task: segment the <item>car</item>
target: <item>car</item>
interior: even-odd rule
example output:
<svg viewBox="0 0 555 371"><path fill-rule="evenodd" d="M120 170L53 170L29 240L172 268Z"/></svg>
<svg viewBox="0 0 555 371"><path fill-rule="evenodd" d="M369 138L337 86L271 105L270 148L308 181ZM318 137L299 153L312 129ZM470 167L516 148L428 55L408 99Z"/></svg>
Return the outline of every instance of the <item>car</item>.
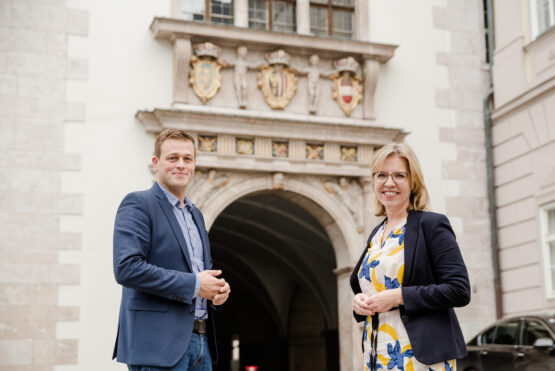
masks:
<svg viewBox="0 0 555 371"><path fill-rule="evenodd" d="M498 320L467 342L468 356L457 361L457 371L544 371L555 370L555 314L542 314L538 315L525 315Z"/></svg>

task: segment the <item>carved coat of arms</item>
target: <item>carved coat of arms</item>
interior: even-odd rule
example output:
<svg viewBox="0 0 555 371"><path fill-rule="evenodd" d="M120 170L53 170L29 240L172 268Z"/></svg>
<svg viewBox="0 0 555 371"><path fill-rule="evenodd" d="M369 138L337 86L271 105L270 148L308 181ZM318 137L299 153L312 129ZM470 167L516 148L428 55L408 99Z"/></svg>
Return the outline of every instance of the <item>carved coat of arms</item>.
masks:
<svg viewBox="0 0 555 371"><path fill-rule="evenodd" d="M362 98L362 87L361 82L356 73L359 64L351 57L339 59L336 63L336 70L339 72L329 77L333 80L332 88L334 100L335 99L340 107L347 116L350 116L351 112L355 109Z"/></svg>
<svg viewBox="0 0 555 371"><path fill-rule="evenodd" d="M261 71L258 76L258 87L262 90L266 103L273 109L283 109L289 104L296 92L297 82L296 71L288 66L289 56L284 50L279 50L265 56L269 64L261 67Z"/></svg>
<svg viewBox="0 0 555 371"><path fill-rule="evenodd" d="M195 45L195 53L196 55L191 58L191 65L192 69L190 71L189 82L198 98L204 103L216 95L221 86L222 78L220 74L220 69L226 64L218 59L219 47L211 43L206 43Z"/></svg>

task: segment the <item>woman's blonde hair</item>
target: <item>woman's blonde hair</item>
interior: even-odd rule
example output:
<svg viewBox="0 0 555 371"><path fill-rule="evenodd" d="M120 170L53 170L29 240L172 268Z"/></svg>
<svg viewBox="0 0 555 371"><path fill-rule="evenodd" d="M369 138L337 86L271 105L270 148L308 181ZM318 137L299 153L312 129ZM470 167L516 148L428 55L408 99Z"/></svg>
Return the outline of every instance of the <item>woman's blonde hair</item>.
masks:
<svg viewBox="0 0 555 371"><path fill-rule="evenodd" d="M410 180L410 186L411 192L408 210L428 210L429 198L428 192L425 185L420 165L418 160L413 150L407 145L403 143L390 143L381 148L375 155L372 160L370 167L372 176L379 171L386 159L392 156L398 156L402 158L407 162ZM374 205L376 212L375 216L386 216L386 211L384 206L378 199L374 191L372 196Z"/></svg>

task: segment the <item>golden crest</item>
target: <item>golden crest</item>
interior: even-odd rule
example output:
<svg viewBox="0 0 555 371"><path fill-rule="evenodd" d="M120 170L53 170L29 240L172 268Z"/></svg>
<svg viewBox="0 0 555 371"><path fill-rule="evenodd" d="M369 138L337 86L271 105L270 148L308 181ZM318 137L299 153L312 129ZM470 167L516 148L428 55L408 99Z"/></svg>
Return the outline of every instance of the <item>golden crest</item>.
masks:
<svg viewBox="0 0 555 371"><path fill-rule="evenodd" d="M258 76L258 87L262 90L266 103L273 109L283 109L289 104L296 92L297 84L297 78L294 70L282 64L275 64L273 65L261 67L261 71Z"/></svg>
<svg viewBox="0 0 555 371"><path fill-rule="evenodd" d="M333 96L337 103L348 117L362 99L362 86L359 79L346 71L341 72L343 73L330 76L333 82L332 86Z"/></svg>
<svg viewBox="0 0 555 371"><path fill-rule="evenodd" d="M203 103L215 96L221 86L222 78L220 74L220 70L223 64L218 60L207 57L199 58L195 56L191 58L191 64L192 68L190 72L189 81L190 85L192 86L195 93Z"/></svg>

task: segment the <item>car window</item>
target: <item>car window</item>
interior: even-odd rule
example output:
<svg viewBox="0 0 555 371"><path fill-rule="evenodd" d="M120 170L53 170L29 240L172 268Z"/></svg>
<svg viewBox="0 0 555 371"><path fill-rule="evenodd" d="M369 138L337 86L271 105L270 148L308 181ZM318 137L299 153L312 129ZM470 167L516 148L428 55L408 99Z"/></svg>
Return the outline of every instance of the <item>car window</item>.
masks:
<svg viewBox="0 0 555 371"><path fill-rule="evenodd" d="M483 344L492 344L493 342L495 331L496 327L492 327L484 332L480 335L480 343Z"/></svg>
<svg viewBox="0 0 555 371"><path fill-rule="evenodd" d="M522 334L522 345L533 345L536 340L540 338L551 338L550 334L546 327L539 321L535 320L526 320Z"/></svg>
<svg viewBox="0 0 555 371"><path fill-rule="evenodd" d="M494 343L501 345L512 345L516 344L517 331L519 324L520 320L515 320L508 322L502 323L498 325L496 330Z"/></svg>

